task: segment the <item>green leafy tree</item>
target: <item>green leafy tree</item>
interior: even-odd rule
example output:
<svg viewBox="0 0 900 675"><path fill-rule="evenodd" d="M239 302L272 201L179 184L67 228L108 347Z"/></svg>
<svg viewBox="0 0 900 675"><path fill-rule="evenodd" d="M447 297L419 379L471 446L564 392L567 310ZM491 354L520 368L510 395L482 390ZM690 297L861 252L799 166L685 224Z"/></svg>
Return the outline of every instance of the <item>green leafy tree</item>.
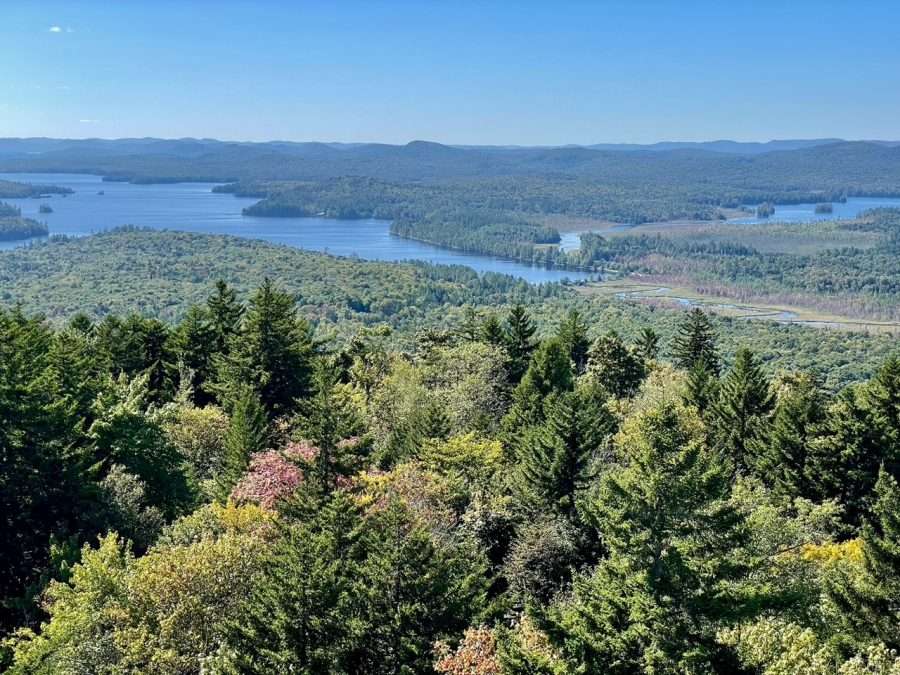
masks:
<svg viewBox="0 0 900 675"><path fill-rule="evenodd" d="M118 464L145 483L148 504L159 508L168 517L172 517L189 505L192 497L184 469L182 456L166 436L161 420L152 409L151 396L148 385L149 372L129 380L123 372L115 381L111 377L93 405L94 420L88 431L98 468L104 474Z"/></svg>
<svg viewBox="0 0 900 675"><path fill-rule="evenodd" d="M732 459L737 470L745 471L754 464L755 458L751 455L755 446L765 439L769 414L774 406L774 396L768 379L750 350L741 347L737 352L734 364L721 382L718 399L713 407L713 416L715 420L717 441Z"/></svg>
<svg viewBox="0 0 900 675"><path fill-rule="evenodd" d="M672 354L677 365L685 370L689 370L699 362L704 362L710 371L717 376L720 374L721 364L716 343L716 334L706 314L700 308L693 308L679 323L676 336L672 344Z"/></svg>
<svg viewBox="0 0 900 675"><path fill-rule="evenodd" d="M593 378L617 398L634 396L646 376L646 369L640 356L627 346L615 332L610 332L594 341L588 353L587 370Z"/></svg>

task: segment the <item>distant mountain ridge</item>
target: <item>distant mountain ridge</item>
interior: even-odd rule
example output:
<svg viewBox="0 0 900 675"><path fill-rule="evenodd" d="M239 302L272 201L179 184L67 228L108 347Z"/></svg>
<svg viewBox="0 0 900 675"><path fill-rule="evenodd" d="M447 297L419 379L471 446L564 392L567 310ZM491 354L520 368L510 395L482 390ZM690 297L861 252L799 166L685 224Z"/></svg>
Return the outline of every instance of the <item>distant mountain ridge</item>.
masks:
<svg viewBox="0 0 900 675"><path fill-rule="evenodd" d="M880 140L853 141L837 138L771 140L764 142L735 141L726 139L709 141L664 141L647 144L622 143L573 144L550 146L502 145L473 145L445 144L423 140L414 140L404 145L379 143L351 143L308 141L228 141L206 138L165 139L152 137L111 139L63 139L35 137L31 138L0 138L0 157L27 156L76 153L110 155L157 154L187 157L222 151L225 147L248 148L312 156L331 155L338 152L363 151L368 154L380 154L394 149L417 155L458 150L494 153L581 149L618 152L664 152L678 150L697 150L728 154L763 154L771 152L799 150L818 146L842 143L867 143L889 147L900 147L900 141Z"/></svg>
<svg viewBox="0 0 900 675"><path fill-rule="evenodd" d="M208 182L318 180L346 176L368 177L392 181L482 180L488 178L525 179L537 177L552 180L581 180L628 187L658 185L720 185L742 194L747 190L843 190L849 193L900 194L900 142L872 141L791 140L754 144L725 141L702 143L660 143L647 146L613 145L508 148L497 146L461 147L419 140L403 145L273 141L263 143L222 141L209 139L0 139L0 172L91 173L115 180L150 183L188 181Z"/></svg>

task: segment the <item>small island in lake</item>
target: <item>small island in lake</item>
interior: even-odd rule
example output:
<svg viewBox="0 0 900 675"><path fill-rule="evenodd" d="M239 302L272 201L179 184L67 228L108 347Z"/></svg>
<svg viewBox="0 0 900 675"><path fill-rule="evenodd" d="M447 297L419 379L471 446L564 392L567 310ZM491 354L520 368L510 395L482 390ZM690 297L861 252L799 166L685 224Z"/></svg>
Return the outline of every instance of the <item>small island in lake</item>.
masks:
<svg viewBox="0 0 900 675"><path fill-rule="evenodd" d="M53 208L49 205L47 204L41 204L39 207L39 213L44 214L49 214L54 212Z"/></svg>
<svg viewBox="0 0 900 675"><path fill-rule="evenodd" d="M766 202L757 206L756 214L758 218L768 218L775 214L775 209L774 205L768 202Z"/></svg>
<svg viewBox="0 0 900 675"><path fill-rule="evenodd" d="M833 213L833 207L832 203L818 203L815 207L815 214L829 214Z"/></svg>

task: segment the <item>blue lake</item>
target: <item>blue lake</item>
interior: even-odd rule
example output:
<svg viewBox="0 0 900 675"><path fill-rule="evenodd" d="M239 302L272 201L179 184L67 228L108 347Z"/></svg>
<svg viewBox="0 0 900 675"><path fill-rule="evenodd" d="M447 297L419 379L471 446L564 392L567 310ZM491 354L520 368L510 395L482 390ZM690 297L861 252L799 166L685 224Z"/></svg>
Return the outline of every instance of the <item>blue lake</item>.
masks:
<svg viewBox="0 0 900 675"><path fill-rule="evenodd" d="M876 208L900 208L900 198L874 197L856 197L847 199L845 203L833 202L833 213L815 213L816 203L807 203L787 205L774 205L775 213L768 218L758 218L755 214L755 207L751 207L754 213L722 221L705 221L712 225L723 223L734 225L750 225L770 223L803 223L834 220L845 220L857 218L863 211ZM574 251L580 249L580 238L583 231L561 233L560 248L564 251ZM619 231L627 230L636 227L628 224L618 224L604 230L595 230L600 232Z"/></svg>
<svg viewBox="0 0 900 675"><path fill-rule="evenodd" d="M52 234L83 236L124 225L212 234L222 234L258 239L312 251L384 261L423 260L436 264L469 266L480 273L491 272L507 274L537 283L587 279L590 275L529 265L495 257L459 252L394 236L389 233L390 222L383 220L341 220L318 218L265 218L242 216L242 209L259 200L212 192L212 183L187 183L144 185L102 181L99 176L72 174L0 174L0 179L35 184L56 185L70 188L76 192L65 197L58 195L40 199L3 199L20 208L23 216L46 222ZM0 250L27 244L27 242L0 242ZM54 213L39 214L40 204L49 204Z"/></svg>
<svg viewBox="0 0 900 675"><path fill-rule="evenodd" d="M900 198L868 197L855 197L847 199L844 203L832 202L833 213L815 213L816 204L810 203L783 205L774 205L775 211L773 215L768 218L757 218L753 207L753 214L730 219L725 222L739 225L746 224L777 223L801 223L842 219L853 219L866 210L876 208L900 208Z"/></svg>

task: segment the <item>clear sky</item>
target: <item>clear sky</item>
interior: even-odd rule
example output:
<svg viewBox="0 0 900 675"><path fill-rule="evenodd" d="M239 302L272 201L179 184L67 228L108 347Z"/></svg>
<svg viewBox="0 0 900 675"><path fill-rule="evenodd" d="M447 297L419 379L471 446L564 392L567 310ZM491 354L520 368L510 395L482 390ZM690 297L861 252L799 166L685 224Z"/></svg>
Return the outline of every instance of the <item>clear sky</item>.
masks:
<svg viewBox="0 0 900 675"><path fill-rule="evenodd" d="M900 139L900 2L755 2L683 0L676 2L565 2L426 0L415 2L320 0L315 2L118 0L40 1L0 0L0 136L107 137L144 136L267 140L376 141L398 143L421 139L463 144L547 144L719 139L756 140L823 137Z"/></svg>

